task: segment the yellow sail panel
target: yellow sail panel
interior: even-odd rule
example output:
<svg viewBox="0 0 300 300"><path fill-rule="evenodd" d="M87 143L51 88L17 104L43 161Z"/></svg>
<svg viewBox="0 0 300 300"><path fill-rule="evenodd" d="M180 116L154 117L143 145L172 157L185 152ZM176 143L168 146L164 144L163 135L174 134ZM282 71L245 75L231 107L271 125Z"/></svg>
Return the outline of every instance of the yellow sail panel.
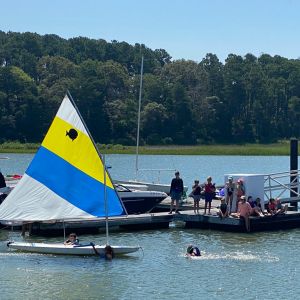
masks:
<svg viewBox="0 0 300 300"><path fill-rule="evenodd" d="M102 183L104 183L103 164L98 154L90 137L75 127L56 116L42 144L43 148L44 147L72 165L83 172ZM106 186L113 188L112 182L106 172Z"/></svg>

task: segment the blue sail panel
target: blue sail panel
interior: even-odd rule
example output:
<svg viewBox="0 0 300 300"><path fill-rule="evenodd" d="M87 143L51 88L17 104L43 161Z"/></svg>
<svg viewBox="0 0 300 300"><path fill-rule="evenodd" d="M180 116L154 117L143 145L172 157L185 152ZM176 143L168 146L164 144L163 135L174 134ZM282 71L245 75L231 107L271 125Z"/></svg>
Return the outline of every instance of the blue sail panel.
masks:
<svg viewBox="0 0 300 300"><path fill-rule="evenodd" d="M43 147L40 147L26 172L30 176L73 205L88 213L97 217L105 217L104 189L104 184L96 180L73 166L55 154ZM116 191L110 187L106 187L107 202L108 210L108 216L122 215L124 212Z"/></svg>

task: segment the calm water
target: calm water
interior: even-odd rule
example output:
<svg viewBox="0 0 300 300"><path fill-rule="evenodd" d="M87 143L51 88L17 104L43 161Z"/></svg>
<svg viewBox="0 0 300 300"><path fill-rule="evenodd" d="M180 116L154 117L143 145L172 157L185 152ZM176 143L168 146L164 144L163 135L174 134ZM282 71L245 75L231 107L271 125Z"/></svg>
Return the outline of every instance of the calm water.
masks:
<svg viewBox="0 0 300 300"><path fill-rule="evenodd" d="M16 253L7 251L5 242L10 238L21 241L19 232L0 231L0 299L142 299L298 299L300 292L300 265L298 251L300 243L300 229L274 232L250 234L223 233L215 231L184 229L180 223L172 223L170 229L146 231L131 233L110 233L110 244L125 244L132 245L139 244L145 251L127 257L109 262L93 257L86 258ZM267 173L289 170L289 157L247 157L183 156L140 156L140 168L175 168L180 170L185 183L190 186L194 178L198 178L202 181L210 174L216 183L222 183L224 173ZM111 171L113 178L129 178L134 176L134 155L108 155L107 160L112 167ZM17 155L7 154L11 160L0 160L0 166L3 173L23 173L30 161L33 155ZM185 248L190 242L199 245L203 253L202 258L191 260L184 258ZM81 241L103 243L105 238L104 234L80 236ZM169 182L173 174L169 172L161 174L161 182ZM149 180L156 179L154 174L148 173L140 176ZM62 241L62 237L48 239L53 242ZM44 241L44 239L35 237L29 240Z"/></svg>

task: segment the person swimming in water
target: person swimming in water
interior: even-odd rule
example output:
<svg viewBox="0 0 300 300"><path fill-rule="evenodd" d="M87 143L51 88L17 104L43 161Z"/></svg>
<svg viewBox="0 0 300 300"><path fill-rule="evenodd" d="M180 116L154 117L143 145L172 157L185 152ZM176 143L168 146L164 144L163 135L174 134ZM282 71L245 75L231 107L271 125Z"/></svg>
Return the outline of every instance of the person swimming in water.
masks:
<svg viewBox="0 0 300 300"><path fill-rule="evenodd" d="M187 248L186 252L186 256L190 257L193 256L201 256L201 253L198 247L191 245L190 244Z"/></svg>

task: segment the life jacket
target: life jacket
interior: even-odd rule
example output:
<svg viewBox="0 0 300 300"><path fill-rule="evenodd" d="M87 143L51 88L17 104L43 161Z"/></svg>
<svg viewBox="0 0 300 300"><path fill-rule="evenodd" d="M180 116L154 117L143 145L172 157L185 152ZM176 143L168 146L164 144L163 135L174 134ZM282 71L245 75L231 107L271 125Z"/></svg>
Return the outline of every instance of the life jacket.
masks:
<svg viewBox="0 0 300 300"><path fill-rule="evenodd" d="M195 256L201 256L201 255L200 251L198 247L193 247L193 252Z"/></svg>

